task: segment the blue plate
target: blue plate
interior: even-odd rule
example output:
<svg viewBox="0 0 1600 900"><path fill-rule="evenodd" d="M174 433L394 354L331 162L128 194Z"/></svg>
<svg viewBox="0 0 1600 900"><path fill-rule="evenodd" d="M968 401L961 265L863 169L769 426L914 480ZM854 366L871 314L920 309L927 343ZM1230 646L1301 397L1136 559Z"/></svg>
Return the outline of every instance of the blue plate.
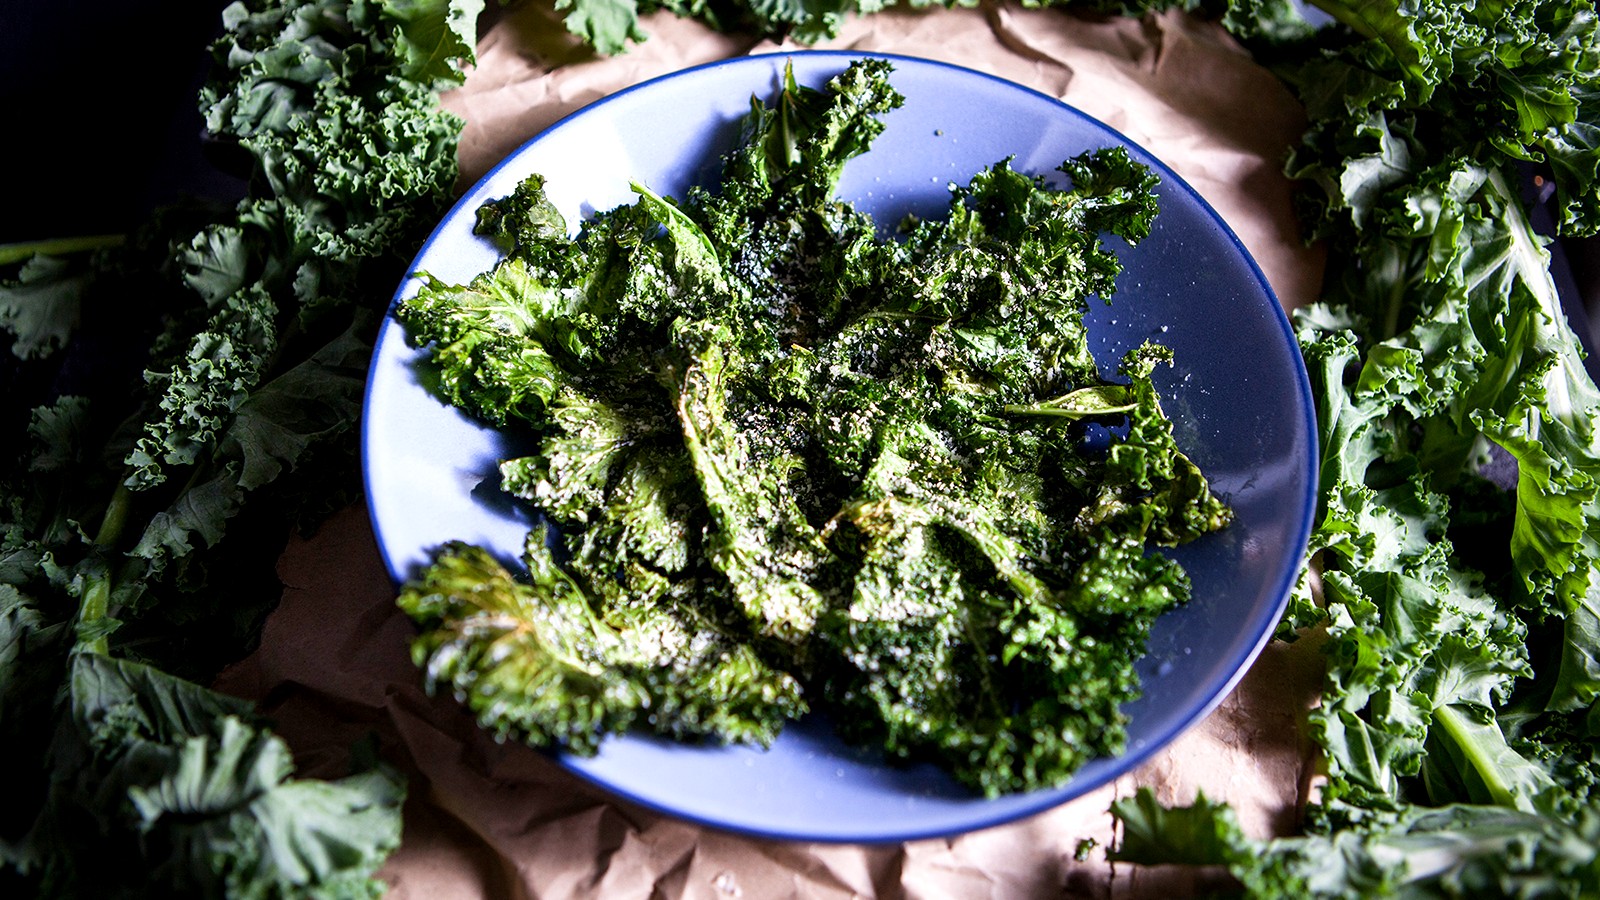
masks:
<svg viewBox="0 0 1600 900"><path fill-rule="evenodd" d="M1309 384L1286 318L1257 266L1217 214L1169 169L1113 130L1052 98L991 76L941 63L894 56L891 83L907 97L869 153L847 164L839 192L887 223L907 214L942 215L948 186L1008 156L1019 171L1045 174L1083 150L1120 144L1159 173L1161 210L1152 236L1120 254L1126 266L1112 305L1092 304L1091 344L1109 372L1129 347L1152 337L1175 349L1178 366L1159 374L1179 441L1238 513L1231 528L1174 552L1193 578L1193 600L1159 619L1140 667L1146 694L1125 707L1131 718L1127 753L1089 763L1064 787L988 800L974 795L931 766L893 767L868 748L845 746L821 716L790 724L772 748L692 746L635 734L608 740L595 758L556 754L562 765L634 802L711 826L773 838L862 842L899 841L983 828L1040 811L1090 791L1133 769L1210 711L1234 685L1269 638L1302 562L1315 505L1316 443ZM569 221L631 201L630 178L670 196L712 179L753 94L771 98L789 60L799 82L819 86L860 54L811 51L742 58L678 72L617 93L563 120L512 154L461 198L423 247L413 268L463 283L497 261L496 249L472 233L476 209L534 172L546 175L549 195ZM430 394L420 377L422 359L392 317L385 324L373 358L365 406L363 449L368 502L379 546L391 575L401 581L447 539L481 543L509 556L518 554L531 520L490 487L498 460L517 453L509 438L465 418ZM396 299L418 286L408 278Z"/></svg>

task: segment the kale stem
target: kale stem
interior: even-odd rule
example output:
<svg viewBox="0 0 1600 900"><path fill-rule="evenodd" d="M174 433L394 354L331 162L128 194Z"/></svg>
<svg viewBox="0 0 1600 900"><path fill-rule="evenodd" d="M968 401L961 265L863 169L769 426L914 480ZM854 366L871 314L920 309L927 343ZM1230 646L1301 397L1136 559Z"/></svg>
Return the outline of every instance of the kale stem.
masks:
<svg viewBox="0 0 1600 900"><path fill-rule="evenodd" d="M87 251L122 244L125 240L125 236L120 234L105 234L52 239L0 245L0 265L22 262L35 255L57 256Z"/></svg>
<svg viewBox="0 0 1600 900"><path fill-rule="evenodd" d="M132 492L126 484L119 484L108 505L99 529L94 538L94 544L98 547L109 547L119 539L127 521L132 504Z"/></svg>
<svg viewBox="0 0 1600 900"><path fill-rule="evenodd" d="M111 592L111 573L107 571L90 581L84 593L79 616L80 625L98 622L108 617ZM103 634L93 638L82 645L82 649L88 652L103 655L108 654L109 648L107 637Z"/></svg>
<svg viewBox="0 0 1600 900"><path fill-rule="evenodd" d="M94 539L94 544L97 549L109 548L117 542L126 526L132 504L132 491L124 484L119 484L110 501ZM108 566L90 581L85 589L79 612L80 624L96 623L108 617L113 575ZM88 652L105 655L109 649L107 638L103 634L85 643L83 649Z"/></svg>
<svg viewBox="0 0 1600 900"><path fill-rule="evenodd" d="M1503 778L1493 759L1484 753L1479 743L1474 737L1465 715L1450 704L1444 704L1434 709L1434 717L1455 744L1473 770L1481 779L1496 804L1509 808L1519 808L1516 798Z"/></svg>
<svg viewBox="0 0 1600 900"><path fill-rule="evenodd" d="M1381 332L1379 336L1380 341L1394 337L1398 333L1400 316L1409 284L1409 279L1405 277L1398 277L1391 288Z"/></svg>

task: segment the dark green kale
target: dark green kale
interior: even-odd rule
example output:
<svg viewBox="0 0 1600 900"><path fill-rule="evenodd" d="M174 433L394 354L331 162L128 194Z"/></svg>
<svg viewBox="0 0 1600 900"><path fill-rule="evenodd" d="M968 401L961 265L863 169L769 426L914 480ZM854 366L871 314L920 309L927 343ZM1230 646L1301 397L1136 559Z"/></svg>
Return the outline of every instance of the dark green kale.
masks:
<svg viewBox="0 0 1600 900"><path fill-rule="evenodd" d="M69 660L70 708L50 747L57 766L48 773L44 790L47 803L21 852L7 862L32 872L43 896L146 896L151 883L171 895L218 897L376 897L379 890L370 875L399 842L398 808L405 790L397 774L368 760L363 771L338 780L294 779L289 747L257 721L250 705L145 665L97 653L79 653ZM64 848L91 843L102 860L149 861L137 876L74 863Z"/></svg>
<svg viewBox="0 0 1600 900"><path fill-rule="evenodd" d="M356 495L356 426L379 310L372 306L372 284L392 283L455 189L458 120L439 108L437 91L462 79L458 60L471 56L479 1L458 0L258 0L228 6L201 101L212 140L235 151L252 180L237 206L183 205L161 210L131 235L52 240L6 249L0 270L0 325L10 338L0 418L12 437L0 455L0 761L23 777L0 810L0 893L19 896L363 897L382 893L374 871L398 844L403 782L392 768L358 757L358 773L337 782L295 777L288 749L243 703L202 686L252 648L264 618L283 592L274 570L286 539Z"/></svg>
<svg viewBox="0 0 1600 900"><path fill-rule="evenodd" d="M887 61L859 61L819 90L786 80L774 104L754 103L718 184L670 201L637 184L638 202L593 216L573 237L535 176L479 213L479 227L507 251L501 262L463 287L429 280L395 311L414 341L429 348L445 398L498 426L528 432L539 449L502 465L502 486L546 515L560 537L534 532L516 577L477 548L449 546L403 590L402 603L423 628L413 650L430 683L454 690L494 732L590 753L603 735L633 727L708 739L770 741L784 722L809 708L834 712L851 737L883 746L893 759L935 759L987 795L1061 784L1086 760L1123 749L1123 704L1140 690L1134 667L1155 617L1188 598L1184 572L1149 545L1181 543L1226 526L1231 514L1176 445L1151 378L1171 353L1151 345L1130 352L1116 381L1101 378L1082 323L1089 296L1111 297L1120 265L1102 236L1141 240L1155 215L1154 176L1119 148L1086 153L1061 166L1071 186L1058 189L1001 161L952 193L947 218L907 222L896 239L833 194L845 162L866 151L898 97ZM1085 439L1091 425L1113 434L1102 450Z"/></svg>

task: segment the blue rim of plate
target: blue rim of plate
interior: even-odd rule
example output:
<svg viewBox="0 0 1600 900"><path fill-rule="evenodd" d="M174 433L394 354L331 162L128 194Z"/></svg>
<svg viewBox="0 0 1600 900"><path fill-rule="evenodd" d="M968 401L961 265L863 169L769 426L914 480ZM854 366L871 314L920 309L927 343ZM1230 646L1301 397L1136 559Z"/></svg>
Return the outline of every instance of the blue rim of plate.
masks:
<svg viewBox="0 0 1600 900"><path fill-rule="evenodd" d="M889 60L895 67L890 82L909 67L977 89L1013 94L1124 147L1161 177L1163 200L1158 228L1173 198L1201 217L1247 275L1249 291L1274 321L1268 325L1289 349L1292 402L1283 421L1300 436L1298 465L1286 462L1286 473L1303 486L1299 496L1287 498L1299 508L1288 524L1295 553L1276 557L1262 598L1236 626L1232 652L1211 667L1214 676L1152 732L1140 735L1122 755L1092 761L1061 787L987 800L974 795L951 799L940 786L937 811L914 810L927 795L907 796L907 815L867 820L790 822L768 810L759 815L714 809L662 797L655 789L619 778L619 766L600 765L614 745L644 745L649 753L719 754L763 751L749 748L689 747L643 734L608 740L599 757L578 757L559 751L541 751L571 772L628 802L697 824L757 838L828 843L883 843L944 837L1005 824L1045 811L1105 786L1142 765L1215 709L1232 691L1272 637L1301 568L1316 509L1318 461L1314 400L1289 320L1257 263L1219 214L1169 166L1113 128L1054 97L988 73L945 62L899 54L828 50L806 50L757 54L703 64L646 80L607 96L569 114L511 152L460 197L418 250L415 264L392 297L391 308L415 287L415 271L449 239L445 236L489 197L503 195L509 187L487 194L485 186L504 179L526 153L563 133L690 78L748 68L774 73L793 60L802 83L821 84L813 70L841 71L850 61L869 57ZM403 582L415 564L416 547L399 547L387 539L386 520L380 507L374 452L373 403L391 354L414 354L389 315L375 346L364 401L362 428L363 477L373 530L384 565L396 584ZM901 771L900 767L873 761L870 751L834 747L841 763ZM792 723L779 744L793 731L806 731L826 743L832 728L825 721ZM629 758L619 764L623 769L637 762Z"/></svg>

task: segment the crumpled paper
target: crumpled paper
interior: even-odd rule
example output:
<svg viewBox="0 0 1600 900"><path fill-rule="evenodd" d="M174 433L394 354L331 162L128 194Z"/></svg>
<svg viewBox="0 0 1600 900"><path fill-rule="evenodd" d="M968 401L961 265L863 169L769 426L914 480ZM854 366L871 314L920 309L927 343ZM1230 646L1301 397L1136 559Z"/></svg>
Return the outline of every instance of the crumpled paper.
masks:
<svg viewBox="0 0 1600 900"><path fill-rule="evenodd" d="M286 590L256 653L221 675L218 688L256 701L294 750L302 774L332 777L347 771L351 745L375 734L384 756L410 777L402 846L381 871L393 898L1016 898L1189 896L1226 882L1221 872L1109 863L1103 852L1117 839L1108 806L1144 785L1165 802L1187 804L1199 793L1232 804L1246 833L1266 837L1292 832L1307 791L1311 754L1303 726L1321 680L1316 648L1308 641L1271 645L1217 710L1137 770L1087 796L1018 822L944 839L869 846L767 841L697 826L617 800L529 748L494 743L452 699L427 697L407 653L413 626L397 608L363 508L353 507L332 518L313 538L293 540L278 566ZM972 9L883 12L849 22L828 47L921 56L979 69L1056 96L1117 129L1162 159L1214 206L1248 247L1286 307L1311 301L1321 277L1322 256L1302 243L1291 210L1281 159L1302 128L1301 113L1283 87L1216 27L1175 12L1145 20L1103 20L987 2ZM644 20L650 39L618 58L598 59L569 36L548 2L518 5L498 18L479 40L477 67L444 104L467 120L459 158L468 184L547 125L616 90L690 65L795 46L722 33L663 13Z"/></svg>

